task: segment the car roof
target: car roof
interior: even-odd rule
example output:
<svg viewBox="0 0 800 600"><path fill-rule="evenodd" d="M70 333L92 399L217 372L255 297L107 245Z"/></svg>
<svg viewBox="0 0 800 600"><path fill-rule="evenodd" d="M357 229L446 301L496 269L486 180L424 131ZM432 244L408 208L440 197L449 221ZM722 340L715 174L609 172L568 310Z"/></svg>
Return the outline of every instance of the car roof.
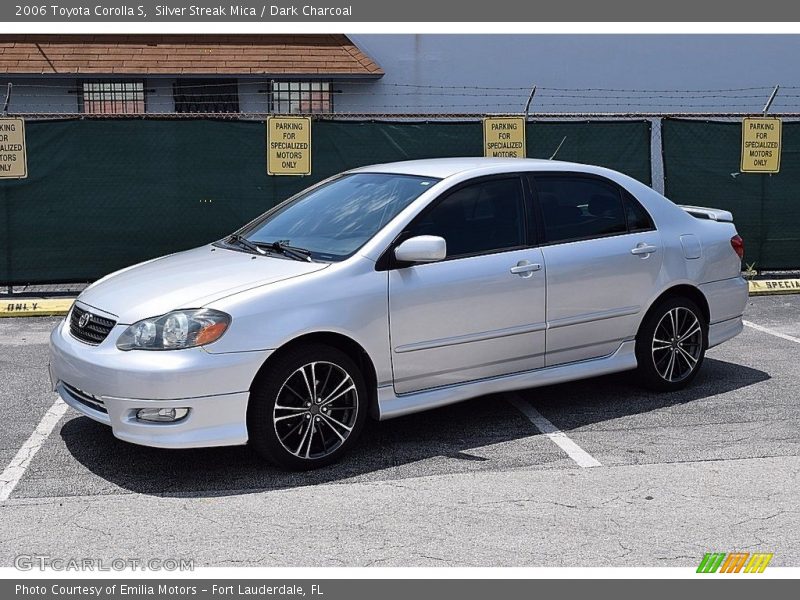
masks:
<svg viewBox="0 0 800 600"><path fill-rule="evenodd" d="M349 172L394 173L439 178L443 179L467 171L479 171L486 174L490 174L494 172L520 171L565 170L592 171L590 166L567 162L541 159L496 158L476 157L460 157L456 158L441 158L404 161L372 165L355 169Z"/></svg>

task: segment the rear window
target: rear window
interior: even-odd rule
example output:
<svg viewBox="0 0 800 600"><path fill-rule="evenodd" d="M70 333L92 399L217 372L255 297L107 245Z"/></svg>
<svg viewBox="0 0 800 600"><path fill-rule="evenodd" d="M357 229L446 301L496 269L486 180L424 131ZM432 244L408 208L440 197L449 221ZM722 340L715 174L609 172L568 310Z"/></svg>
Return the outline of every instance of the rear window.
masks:
<svg viewBox="0 0 800 600"><path fill-rule="evenodd" d="M628 227L629 231L633 232L642 231L646 231L655 229L653 221L646 209L628 192L623 190L622 194Z"/></svg>
<svg viewBox="0 0 800 600"><path fill-rule="evenodd" d="M600 179L562 176L536 177L536 186L542 216L545 242L550 243L599 237L627 232L626 216L619 188Z"/></svg>

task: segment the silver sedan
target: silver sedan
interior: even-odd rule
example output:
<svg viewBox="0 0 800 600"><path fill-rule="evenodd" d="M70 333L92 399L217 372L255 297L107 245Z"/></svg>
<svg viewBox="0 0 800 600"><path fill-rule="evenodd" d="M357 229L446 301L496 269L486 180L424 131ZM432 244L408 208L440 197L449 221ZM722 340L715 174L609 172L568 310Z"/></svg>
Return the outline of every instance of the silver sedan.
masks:
<svg viewBox="0 0 800 600"><path fill-rule="evenodd" d="M355 442L367 418L387 419L495 392L545 385L635 369L643 385L666 392L688 385L699 371L706 350L740 333L748 286L740 275L743 244L727 211L676 205L642 183L607 168L540 160L462 158L412 161L356 169L328 179L273 208L224 240L117 271L87 288L51 335L51 380L60 397L84 415L111 426L116 437L133 443L169 448L249 444L261 455L287 469L309 469L335 461Z"/></svg>

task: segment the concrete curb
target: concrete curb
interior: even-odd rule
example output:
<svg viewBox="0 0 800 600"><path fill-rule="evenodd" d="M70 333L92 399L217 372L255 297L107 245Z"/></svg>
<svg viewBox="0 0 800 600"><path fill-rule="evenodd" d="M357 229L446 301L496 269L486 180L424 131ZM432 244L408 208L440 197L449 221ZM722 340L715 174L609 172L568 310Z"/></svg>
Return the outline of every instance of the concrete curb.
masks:
<svg viewBox="0 0 800 600"><path fill-rule="evenodd" d="M748 281L750 295L794 294L800 293L800 279L796 278L789 278L785 279L753 280Z"/></svg>
<svg viewBox="0 0 800 600"><path fill-rule="evenodd" d="M0 299L0 318L7 317L59 316L66 315L76 298L9 298Z"/></svg>
<svg viewBox="0 0 800 600"><path fill-rule="evenodd" d="M63 298L3 298L0 302L0 317L65 316L75 300L74 296ZM748 282L750 295L800 294L800 278L790 278L788 279L752 280Z"/></svg>

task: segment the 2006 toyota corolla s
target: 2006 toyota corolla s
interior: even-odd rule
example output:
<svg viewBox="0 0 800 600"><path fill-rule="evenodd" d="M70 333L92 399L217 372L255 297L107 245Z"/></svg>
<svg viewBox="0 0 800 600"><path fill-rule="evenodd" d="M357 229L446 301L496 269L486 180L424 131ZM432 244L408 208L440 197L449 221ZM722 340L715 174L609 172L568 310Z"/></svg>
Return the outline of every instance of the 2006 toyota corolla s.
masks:
<svg viewBox="0 0 800 600"><path fill-rule="evenodd" d="M136 265L105 277L87 288L51 335L51 378L61 398L84 415L111 426L118 439L151 446L180 448L250 443L259 453L285 468L304 469L331 463L354 443L369 413L382 420L487 394L636 369L644 385L667 392L688 385L700 369L706 350L740 333L748 286L740 275L743 244L727 211L676 205L637 180L604 168L553 161L465 158L411 161L360 168L329 179L284 202L220 242Z"/></svg>

